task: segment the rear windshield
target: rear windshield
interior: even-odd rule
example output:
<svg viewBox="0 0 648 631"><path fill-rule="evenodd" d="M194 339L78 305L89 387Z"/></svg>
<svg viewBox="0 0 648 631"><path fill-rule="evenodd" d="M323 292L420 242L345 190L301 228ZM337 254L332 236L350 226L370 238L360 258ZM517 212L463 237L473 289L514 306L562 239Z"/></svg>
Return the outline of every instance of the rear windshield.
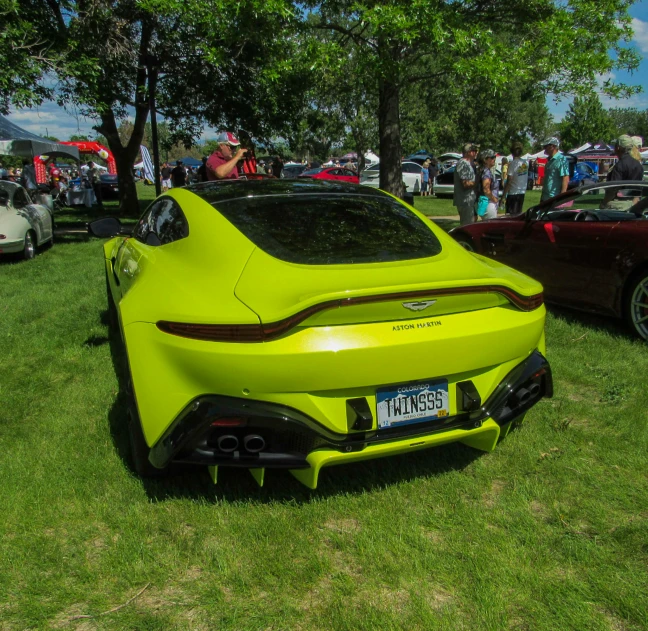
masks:
<svg viewBox="0 0 648 631"><path fill-rule="evenodd" d="M364 195L277 195L232 199L214 204L219 211L257 246L272 256L288 262L317 265L387 262L431 257L441 253L441 245L429 226L401 204L386 196Z"/></svg>

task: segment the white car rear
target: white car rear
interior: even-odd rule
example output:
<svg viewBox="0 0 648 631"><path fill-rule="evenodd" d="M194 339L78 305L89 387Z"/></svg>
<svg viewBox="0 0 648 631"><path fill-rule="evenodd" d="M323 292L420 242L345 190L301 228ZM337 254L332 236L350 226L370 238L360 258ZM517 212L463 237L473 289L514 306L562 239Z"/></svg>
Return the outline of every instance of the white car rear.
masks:
<svg viewBox="0 0 648 631"><path fill-rule="evenodd" d="M418 164L414 162L402 162L402 171L403 181L406 187L406 191L415 194L420 193L422 182L422 167ZM360 176L360 184L372 187L379 188L380 170L379 162L369 167L362 172Z"/></svg>

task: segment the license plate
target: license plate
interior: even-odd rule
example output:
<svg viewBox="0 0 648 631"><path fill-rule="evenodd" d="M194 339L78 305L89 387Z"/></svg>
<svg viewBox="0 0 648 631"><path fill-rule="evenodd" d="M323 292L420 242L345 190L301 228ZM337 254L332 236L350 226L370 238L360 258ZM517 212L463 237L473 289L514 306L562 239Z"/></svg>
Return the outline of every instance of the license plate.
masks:
<svg viewBox="0 0 648 631"><path fill-rule="evenodd" d="M433 420L449 416L448 380L429 380L413 383L386 387L377 390L376 395L378 428L381 429Z"/></svg>

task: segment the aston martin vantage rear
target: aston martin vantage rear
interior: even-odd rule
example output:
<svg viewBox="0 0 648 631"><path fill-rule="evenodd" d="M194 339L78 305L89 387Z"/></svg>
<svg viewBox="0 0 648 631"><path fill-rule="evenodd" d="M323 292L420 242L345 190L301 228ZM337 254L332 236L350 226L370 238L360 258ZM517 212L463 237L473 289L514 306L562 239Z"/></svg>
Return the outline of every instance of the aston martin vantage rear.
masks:
<svg viewBox="0 0 648 631"><path fill-rule="evenodd" d="M117 236L104 244L109 303L126 347L132 387L129 419L134 466L142 476L162 473L173 461L208 466L215 481L219 466L248 468L261 484L266 469L287 468L306 485L315 489L322 467L409 452L456 441L487 451L544 396L552 396L551 371L545 355L542 285L522 274L464 249L414 209L381 191L351 185L310 181L266 180L202 184L173 190L155 200L141 218L132 236ZM121 230L116 221L102 220L91 227L98 237Z"/></svg>

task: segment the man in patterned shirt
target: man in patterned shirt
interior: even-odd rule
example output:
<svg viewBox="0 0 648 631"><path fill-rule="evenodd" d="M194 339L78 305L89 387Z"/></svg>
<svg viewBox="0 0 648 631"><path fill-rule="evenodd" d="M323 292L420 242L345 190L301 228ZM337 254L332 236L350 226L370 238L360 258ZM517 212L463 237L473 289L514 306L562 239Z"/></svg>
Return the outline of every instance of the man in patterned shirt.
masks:
<svg viewBox="0 0 648 631"><path fill-rule="evenodd" d="M559 152L559 147L560 141L555 137L551 137L544 142L543 147L548 159L546 164L542 190L541 201L545 200L567 191L569 179L569 166L567 160L563 154Z"/></svg>
<svg viewBox="0 0 648 631"><path fill-rule="evenodd" d="M474 222L476 197L475 190L476 178L474 164L478 149L473 143L466 143L463 148L463 158L455 165L453 204L458 209L461 226Z"/></svg>

